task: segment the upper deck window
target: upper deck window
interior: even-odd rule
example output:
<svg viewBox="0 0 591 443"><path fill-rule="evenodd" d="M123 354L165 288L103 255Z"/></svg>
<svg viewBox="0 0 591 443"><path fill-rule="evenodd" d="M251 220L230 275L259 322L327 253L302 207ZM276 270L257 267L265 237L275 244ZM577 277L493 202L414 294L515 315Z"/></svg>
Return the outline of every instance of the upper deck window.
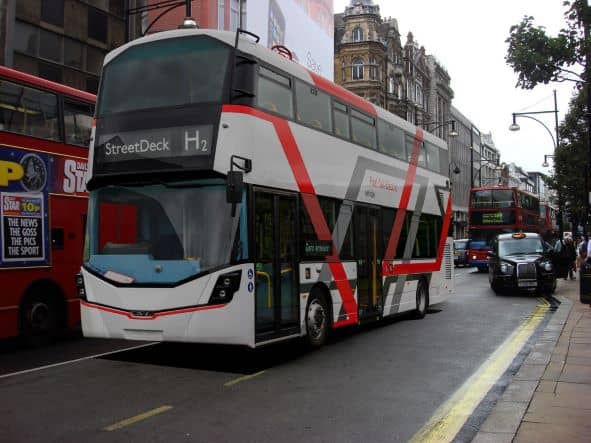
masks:
<svg viewBox="0 0 591 443"><path fill-rule="evenodd" d="M513 191L511 190L481 190L472 192L471 204L473 208L507 208L515 206Z"/></svg>
<svg viewBox="0 0 591 443"><path fill-rule="evenodd" d="M399 128L392 124L378 119L379 149L382 152L400 159L406 159L404 136L404 132Z"/></svg>
<svg viewBox="0 0 591 443"><path fill-rule="evenodd" d="M13 83L8 81L0 80L0 130L4 130L51 140L59 140L60 136L59 131L57 98L55 94L40 91Z"/></svg>
<svg viewBox="0 0 591 443"><path fill-rule="evenodd" d="M101 90L98 99L98 116L136 110L165 108L202 103L221 103L224 96L224 87L231 48L216 40L205 36L192 36L155 41L131 47L104 66Z"/></svg>
<svg viewBox="0 0 591 443"><path fill-rule="evenodd" d="M64 119L65 137L66 143L78 145L87 147L90 139L93 114L93 106L88 104L69 102L71 101L64 101Z"/></svg>
<svg viewBox="0 0 591 443"><path fill-rule="evenodd" d="M376 135L375 120L372 118L355 110L351 110L351 128L353 141L371 149L376 149Z"/></svg>
<svg viewBox="0 0 591 443"><path fill-rule="evenodd" d="M258 79L258 83L257 102L260 107L279 114L289 118L293 118L293 101L290 78L274 72L264 67L260 67Z"/></svg>
<svg viewBox="0 0 591 443"><path fill-rule="evenodd" d="M296 87L297 121L313 127L319 129L330 132L332 131L331 110L331 102L329 96L316 88L305 83L297 81Z"/></svg>

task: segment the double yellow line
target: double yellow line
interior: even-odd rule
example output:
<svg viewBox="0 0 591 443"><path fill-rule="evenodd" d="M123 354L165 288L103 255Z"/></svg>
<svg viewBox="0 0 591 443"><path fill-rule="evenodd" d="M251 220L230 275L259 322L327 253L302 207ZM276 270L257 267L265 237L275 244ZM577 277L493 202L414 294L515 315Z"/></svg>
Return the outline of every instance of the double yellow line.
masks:
<svg viewBox="0 0 591 443"><path fill-rule="evenodd" d="M451 442L482 400L506 370L543 320L550 307L550 303L542 298L538 298L542 304L537 305L532 313L456 392L441 407L437 409L433 416L413 437L410 441L414 443L423 442Z"/></svg>

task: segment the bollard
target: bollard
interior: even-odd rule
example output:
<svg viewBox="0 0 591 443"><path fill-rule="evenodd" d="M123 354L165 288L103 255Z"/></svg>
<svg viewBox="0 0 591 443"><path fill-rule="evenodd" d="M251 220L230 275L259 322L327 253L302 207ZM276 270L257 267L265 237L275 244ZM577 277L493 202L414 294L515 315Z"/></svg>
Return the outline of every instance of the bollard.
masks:
<svg viewBox="0 0 591 443"><path fill-rule="evenodd" d="M591 263L583 262L580 268L580 299L581 303L591 304Z"/></svg>

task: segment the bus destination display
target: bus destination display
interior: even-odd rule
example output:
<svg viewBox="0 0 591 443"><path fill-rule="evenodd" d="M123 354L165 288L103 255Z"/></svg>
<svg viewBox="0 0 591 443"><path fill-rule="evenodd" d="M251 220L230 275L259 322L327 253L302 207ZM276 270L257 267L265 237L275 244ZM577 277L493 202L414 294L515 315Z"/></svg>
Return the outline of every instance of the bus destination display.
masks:
<svg viewBox="0 0 591 443"><path fill-rule="evenodd" d="M97 143L95 157L98 163L109 163L134 160L146 159L167 160L179 157L209 156L211 152L212 136L212 126L207 124L202 126L188 126L137 131L123 132L115 134L99 134Z"/></svg>
<svg viewBox="0 0 591 443"><path fill-rule="evenodd" d="M485 212L483 211L473 211L471 214L471 225L504 225L513 224L515 221L515 216L514 211L510 210L506 210L504 211Z"/></svg>

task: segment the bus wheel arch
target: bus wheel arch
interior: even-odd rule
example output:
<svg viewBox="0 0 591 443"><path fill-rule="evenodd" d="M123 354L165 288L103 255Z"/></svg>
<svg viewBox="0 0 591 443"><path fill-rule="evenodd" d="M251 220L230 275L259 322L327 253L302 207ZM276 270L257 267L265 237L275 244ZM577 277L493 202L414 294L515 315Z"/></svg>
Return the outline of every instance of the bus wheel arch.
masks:
<svg viewBox="0 0 591 443"><path fill-rule="evenodd" d="M420 319L424 318L427 312L429 304L429 286L428 279L423 275L419 280L417 285L416 296L416 307L413 313L415 318Z"/></svg>
<svg viewBox="0 0 591 443"><path fill-rule="evenodd" d="M56 336L58 332L67 325L67 306L62 288L55 281L48 279L43 279L32 282L25 291L19 306L19 327L20 335L27 339L36 338L52 338Z"/></svg>
<svg viewBox="0 0 591 443"><path fill-rule="evenodd" d="M332 325L332 301L328 287L320 282L310 290L305 312L306 341L311 348L318 348L324 345L328 337L329 331Z"/></svg>

